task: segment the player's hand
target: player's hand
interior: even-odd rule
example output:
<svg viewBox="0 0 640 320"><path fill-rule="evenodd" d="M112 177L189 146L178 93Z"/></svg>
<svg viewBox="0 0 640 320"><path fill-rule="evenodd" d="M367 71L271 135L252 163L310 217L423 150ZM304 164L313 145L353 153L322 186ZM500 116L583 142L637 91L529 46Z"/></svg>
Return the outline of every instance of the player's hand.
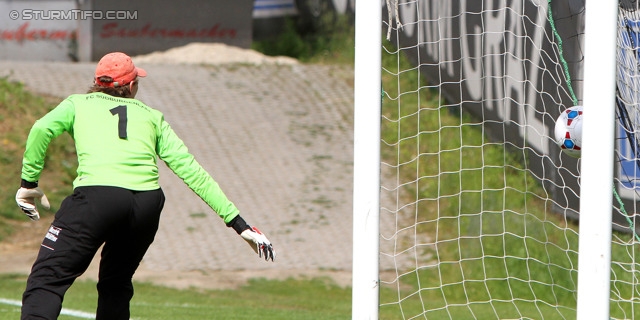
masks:
<svg viewBox="0 0 640 320"><path fill-rule="evenodd" d="M246 241L259 256L260 258L264 257L267 262L270 258L273 261L275 261L276 253L272 245L265 235L260 232L256 227L251 227L245 230L240 234L242 238Z"/></svg>
<svg viewBox="0 0 640 320"><path fill-rule="evenodd" d="M50 204L45 194L38 188L27 188L21 187L16 194L16 201L21 210L32 220L36 221L40 219L40 216L36 206L35 199L39 199L40 203L44 208L48 209L50 208Z"/></svg>

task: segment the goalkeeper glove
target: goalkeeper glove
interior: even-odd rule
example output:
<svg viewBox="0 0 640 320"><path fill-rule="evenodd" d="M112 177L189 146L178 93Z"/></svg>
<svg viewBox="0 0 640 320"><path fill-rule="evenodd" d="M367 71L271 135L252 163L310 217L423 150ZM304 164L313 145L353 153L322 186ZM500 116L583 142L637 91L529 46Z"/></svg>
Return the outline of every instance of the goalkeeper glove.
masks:
<svg viewBox="0 0 640 320"><path fill-rule="evenodd" d="M38 188L29 188L21 187L16 194L16 201L21 210L32 220L36 221L40 219L40 216L35 203L35 198L39 199L40 203L44 208L48 209L50 208L50 204L45 194Z"/></svg>
<svg viewBox="0 0 640 320"><path fill-rule="evenodd" d="M244 240L248 243L259 256L260 258L264 257L267 262L270 258L273 262L275 259L276 253L272 245L265 235L260 232L258 228L254 227L249 227L251 228L245 230L240 234Z"/></svg>
<svg viewBox="0 0 640 320"><path fill-rule="evenodd" d="M227 225L228 227L232 227L252 248L259 256L261 259L264 255L265 260L275 260L276 253L272 245L265 235L260 232L257 228L249 226L241 216L237 215Z"/></svg>

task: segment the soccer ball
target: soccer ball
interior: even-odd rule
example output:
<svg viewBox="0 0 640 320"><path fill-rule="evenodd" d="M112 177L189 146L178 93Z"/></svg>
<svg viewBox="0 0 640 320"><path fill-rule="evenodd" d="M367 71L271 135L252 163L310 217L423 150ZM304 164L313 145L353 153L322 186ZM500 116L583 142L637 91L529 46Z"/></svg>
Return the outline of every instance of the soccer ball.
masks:
<svg viewBox="0 0 640 320"><path fill-rule="evenodd" d="M580 157L582 144L583 106L575 106L567 109L562 112L556 121L555 126L555 138L556 142L567 155L578 158Z"/></svg>

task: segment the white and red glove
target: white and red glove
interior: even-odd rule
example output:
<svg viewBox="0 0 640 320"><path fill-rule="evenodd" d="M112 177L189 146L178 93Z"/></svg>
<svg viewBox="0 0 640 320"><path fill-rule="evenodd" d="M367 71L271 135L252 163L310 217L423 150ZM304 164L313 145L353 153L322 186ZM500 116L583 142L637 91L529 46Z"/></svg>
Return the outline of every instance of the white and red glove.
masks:
<svg viewBox="0 0 640 320"><path fill-rule="evenodd" d="M38 199L43 207L49 210L50 204L45 194L38 188L29 188L21 187L16 194L16 201L21 210L32 220L36 221L40 219L40 216L36 205L35 200Z"/></svg>
<svg viewBox="0 0 640 320"><path fill-rule="evenodd" d="M250 227L240 233L241 237L246 241L259 256L260 258L264 257L267 262L270 258L273 261L275 261L276 253L272 245L265 235L261 233L259 229L255 227Z"/></svg>

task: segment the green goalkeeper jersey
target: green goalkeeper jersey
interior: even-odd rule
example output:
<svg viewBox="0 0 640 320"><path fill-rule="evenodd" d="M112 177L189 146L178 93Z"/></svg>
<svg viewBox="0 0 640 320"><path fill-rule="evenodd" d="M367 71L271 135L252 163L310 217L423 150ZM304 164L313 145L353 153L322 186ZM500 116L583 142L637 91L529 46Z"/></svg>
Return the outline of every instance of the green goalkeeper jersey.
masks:
<svg viewBox="0 0 640 320"><path fill-rule="evenodd" d="M29 134L24 155L21 178L27 181L35 182L39 180L43 168L47 148L51 140L66 131L74 138L78 160L77 176L73 183L74 187L87 186L113 186L139 191L159 189L157 159L158 157L219 215L227 223L238 215L238 209L225 195L217 183L201 166L165 120L162 113L135 99L114 97L103 93L91 93L71 95L34 124Z"/></svg>

